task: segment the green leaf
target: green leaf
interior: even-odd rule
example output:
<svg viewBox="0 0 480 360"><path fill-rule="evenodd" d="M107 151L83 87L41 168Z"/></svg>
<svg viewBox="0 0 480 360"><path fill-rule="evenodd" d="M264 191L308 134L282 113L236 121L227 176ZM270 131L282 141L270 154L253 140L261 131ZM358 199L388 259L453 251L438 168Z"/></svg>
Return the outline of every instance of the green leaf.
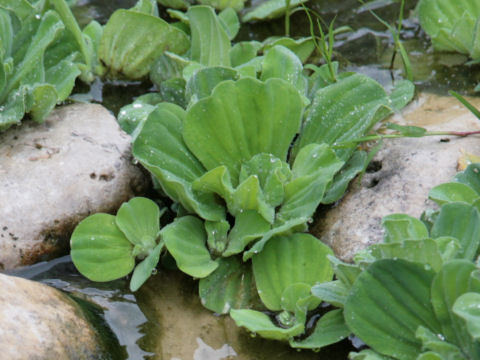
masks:
<svg viewBox="0 0 480 360"><path fill-rule="evenodd" d="M223 81L228 80L236 80L238 76L237 72L231 68L217 66L213 67L209 67L201 69L194 74L188 81L186 87L186 97L190 99L190 105L196 102L199 100L211 95L215 86L216 86Z"/></svg>
<svg viewBox="0 0 480 360"><path fill-rule="evenodd" d="M160 85L159 91L161 95L165 102L169 102L177 105L183 108L187 107L187 99L185 93L186 81L182 78L173 78L162 82Z"/></svg>
<svg viewBox="0 0 480 360"><path fill-rule="evenodd" d="M186 34L157 17L136 11L120 9L114 12L105 26L102 38L99 47L99 58L106 67L109 76L115 78L124 76L130 79L139 79L148 74L154 61L167 49L171 52L181 54L187 50L190 44Z"/></svg>
<svg viewBox="0 0 480 360"><path fill-rule="evenodd" d="M257 298L255 285L250 265L242 263L237 257L219 258L219 265L216 271L206 277L201 279L199 283L199 295L203 306L210 310L220 314L227 314L232 309L236 309L250 307L253 300Z"/></svg>
<svg viewBox="0 0 480 360"><path fill-rule="evenodd" d="M247 9L248 11L242 17L242 22L248 22L254 20L268 20L277 18L281 16L285 13L286 9L286 4L285 0L269 0L264 2L259 2L257 6L252 9ZM290 0L290 11L295 7L305 2L307 0Z"/></svg>
<svg viewBox="0 0 480 360"><path fill-rule="evenodd" d="M74 231L71 238L71 254L72 260L79 271L83 275L93 281L111 281L122 277L130 273L133 269L135 265L135 260L132 254L133 246L116 225L114 216L100 213L92 215L81 221Z"/></svg>
<svg viewBox="0 0 480 360"><path fill-rule="evenodd" d="M392 358L382 355L376 352L369 349L365 349L358 353L352 353L354 352L349 353L349 359L352 360L388 360L392 359ZM424 359L427 360L437 360L435 359Z"/></svg>
<svg viewBox="0 0 480 360"><path fill-rule="evenodd" d="M461 245L461 248L457 256L468 260L473 260L478 250L480 242L480 215L477 209L470 205L462 203L450 203L442 206L440 211L431 230L431 236L433 237L450 236L458 239Z"/></svg>
<svg viewBox="0 0 480 360"><path fill-rule="evenodd" d="M211 221L205 221L205 230L207 234L207 242L209 250L215 254L220 255L225 250L227 243L227 239L228 233L230 229L230 224L225 219L221 219L223 220L213 222Z"/></svg>
<svg viewBox="0 0 480 360"><path fill-rule="evenodd" d="M27 103L26 112L30 112L31 115L34 121L41 122L44 120L55 106L58 99L58 95L56 91L54 86L50 84L44 84L40 85L35 85L32 90L28 91L27 89Z"/></svg>
<svg viewBox="0 0 480 360"><path fill-rule="evenodd" d="M258 311L242 309L234 309L230 311L230 315L237 325L238 326L246 328L253 333L261 336L264 338L276 340L287 340L292 337L301 334L304 329L304 325L300 323L295 324L293 327L287 328L281 328L275 325L271 320L268 315Z"/></svg>
<svg viewBox="0 0 480 360"><path fill-rule="evenodd" d="M115 221L118 227L132 244L136 245L146 251L149 251L155 247L156 243L156 239L160 230L160 226L159 224L161 213L159 207L151 200L141 197L136 197L123 204L118 211Z"/></svg>
<svg viewBox="0 0 480 360"><path fill-rule="evenodd" d="M191 59L204 65L209 66L230 66L230 61L229 52L231 47L229 38L219 19L212 8L207 6L193 6L188 9L187 15L189 19L191 31Z"/></svg>
<svg viewBox="0 0 480 360"><path fill-rule="evenodd" d="M469 338L467 330L463 321L455 316L453 312L453 307L456 300L463 294L474 291L479 293L480 289L480 282L472 280L471 273L477 269L474 264L466 260L453 260L443 266L441 270L434 279L431 288L431 292L432 304L437 318L441 325L441 332L447 341L457 345L468 353L472 346L474 346Z"/></svg>
<svg viewBox="0 0 480 360"><path fill-rule="evenodd" d="M341 169L344 164L335 154L327 144L309 144L300 150L296 158L292 168L293 179L285 185L285 199L277 215L278 220L283 221L304 217L308 218L311 217L322 200L328 185L333 179L336 173Z"/></svg>
<svg viewBox="0 0 480 360"><path fill-rule="evenodd" d="M312 334L303 340L290 340L290 345L295 348L310 349L319 349L323 347L337 342L342 340L348 336L350 332L345 323L342 310L336 309L337 310L332 310L323 315L317 322L314 330Z"/></svg>
<svg viewBox="0 0 480 360"><path fill-rule="evenodd" d="M285 161L290 144L300 125L300 120L302 109L301 99L298 93L292 86L280 79L271 79L264 83L251 78L244 78L235 82L231 81L222 82L215 88L212 95L197 102L188 111L184 126L183 134L185 142L189 148L208 170L224 164L228 169L233 179L237 178L241 163L250 159L257 153L270 153L281 160Z"/></svg>
<svg viewBox="0 0 480 360"><path fill-rule="evenodd" d="M379 109L388 105L388 98L382 86L367 76L358 74L354 74L318 90L314 98L295 148L295 152L307 145L313 143L325 143L330 145L341 142L347 142L363 136L381 117L377 113ZM353 150L348 149L336 150L338 156L344 161L349 157Z"/></svg>
<svg viewBox="0 0 480 360"><path fill-rule="evenodd" d="M230 57L232 66L236 67L249 62L257 56L257 52L261 49L262 45L259 41L243 41L237 43L231 48L230 53Z"/></svg>
<svg viewBox="0 0 480 360"><path fill-rule="evenodd" d="M152 274L156 267L159 261L160 253L163 247L163 243L160 243L154 248L146 258L135 267L130 283L130 290L133 292L137 291L146 281Z"/></svg>
<svg viewBox="0 0 480 360"><path fill-rule="evenodd" d="M480 293L465 293L456 299L455 303L453 305L453 313L454 313L465 321L467 328L468 332L472 338L477 342L480 338Z"/></svg>
<svg viewBox="0 0 480 360"><path fill-rule="evenodd" d="M328 258L332 265L334 270L335 275L349 290L358 276L362 271L359 265L355 264L351 264L343 262L334 256L329 256Z"/></svg>
<svg viewBox="0 0 480 360"><path fill-rule="evenodd" d="M326 256L333 253L330 248L311 235L298 233L290 236L279 236L274 238L266 244L263 250L252 259L253 272L260 297L268 309L276 311L282 310L281 301L282 295L286 288L293 284L300 283L304 283L311 286L315 284L332 280L333 274L333 270Z"/></svg>
<svg viewBox="0 0 480 360"><path fill-rule="evenodd" d="M72 91L75 84L75 79L79 76L81 72L77 65L67 59L68 60L63 60L57 64L47 69L45 73L45 81L55 87L55 95L56 93L55 103L58 102L63 101L69 96Z"/></svg>
<svg viewBox="0 0 480 360"><path fill-rule="evenodd" d="M217 204L213 194L203 193L196 193L192 188L192 181L201 176L205 171L201 164L185 145L182 136L182 130L185 114L184 110L173 104L162 103L158 105L156 110L151 113L133 143L133 154L145 167L155 175L167 195L174 200L179 202L189 211L196 213L207 220L216 221L224 219L224 209Z"/></svg>
<svg viewBox="0 0 480 360"><path fill-rule="evenodd" d="M235 190L233 194L232 201L228 206L229 212L236 216L240 213L247 210L253 210L258 212L264 219L270 223L274 222L275 208L267 203L259 182L258 176L254 175L251 175L240 184Z"/></svg>
<svg viewBox="0 0 480 360"><path fill-rule="evenodd" d="M465 171L457 173L454 178L454 181L467 185L473 189L479 196L480 194L480 164L470 164Z"/></svg>
<svg viewBox="0 0 480 360"><path fill-rule="evenodd" d="M344 165L340 170L340 171L335 174L334 178L327 188L326 192L322 200L322 204L329 204L333 203L337 201L344 195L351 180L353 179L361 172L366 168L367 164L368 157L366 152L362 151L355 151L352 156Z"/></svg>
<svg viewBox="0 0 480 360"><path fill-rule="evenodd" d="M246 0L199 0L199 3L206 5L208 5L220 10L231 8L236 11L239 11L243 9L244 5L244 4Z"/></svg>
<svg viewBox="0 0 480 360"><path fill-rule="evenodd" d="M159 88L162 82L172 78L179 78L183 77L183 69L193 62L184 58L168 51L165 51L162 55L155 60L151 67L149 76L152 82Z"/></svg>
<svg viewBox="0 0 480 360"><path fill-rule="evenodd" d="M289 37L269 37L264 42L264 51L275 46L280 45L287 48L293 52L304 64L315 49L315 45L311 37L307 37L298 39L294 39Z"/></svg>
<svg viewBox="0 0 480 360"><path fill-rule="evenodd" d="M169 8L179 9L186 10L191 4L191 2L186 0L157 0L157 2L164 6L164 7Z"/></svg>
<svg viewBox="0 0 480 360"><path fill-rule="evenodd" d="M282 79L292 84L299 92L303 97L306 93L308 82L306 78L303 74L303 66L301 61L292 51L285 47L280 45L277 45L267 51L264 57L262 65L262 73L260 79L265 82L267 79L276 78Z"/></svg>
<svg viewBox="0 0 480 360"><path fill-rule="evenodd" d="M204 229L203 222L197 218L192 216L185 216L176 220L161 230L161 235L167 249L175 260L179 269L189 275L196 278L204 278L213 272L218 266L218 262L212 260L206 245L207 236Z"/></svg>
<svg viewBox="0 0 480 360"><path fill-rule="evenodd" d="M431 239L417 239L415 240L406 240L399 242L376 244L372 245L367 249L367 253L377 259L401 259L422 264L427 268L431 268L435 271L439 271L443 263L441 254L438 248L436 241Z"/></svg>
<svg viewBox="0 0 480 360"><path fill-rule="evenodd" d="M465 184L458 182L452 182L450 183L444 183L437 186L430 190L429 194L429 198L435 201L437 204L442 205L446 203L459 202L463 202L468 204L472 204L480 198L479 194L469 186Z"/></svg>
<svg viewBox="0 0 480 360"><path fill-rule="evenodd" d="M240 23L239 19L235 10L239 10L243 8L243 4L244 0L228 0L234 3L237 7L242 7L240 9L230 6L226 7L218 14L218 18L220 22L227 34L230 40L234 39L238 33L240 29Z"/></svg>
<svg viewBox="0 0 480 360"><path fill-rule="evenodd" d="M326 282L319 284L314 285L311 290L312 294L317 297L323 301L331 304L338 307L343 307L349 293L349 289L343 282L339 280L334 281Z"/></svg>
<svg viewBox="0 0 480 360"><path fill-rule="evenodd" d="M421 343L415 336L416 331L419 326L423 326L437 333L440 328L430 303L430 287L435 272L426 270L423 265L412 263L402 260L377 260L358 276L351 289L344 308L344 314L346 322L351 331L368 345L382 354L402 360L415 358L421 351Z"/></svg>
<svg viewBox="0 0 480 360"><path fill-rule="evenodd" d="M402 80L395 83L394 89L392 91L390 95L391 103L393 107L396 111L400 111L402 109L412 100L415 93L415 85L411 81L407 80Z"/></svg>
<svg viewBox="0 0 480 360"><path fill-rule="evenodd" d="M252 210L248 210L240 213L235 216L235 224L230 232L228 236L228 246L222 256L229 256L240 253L245 249L247 245L259 238L261 238L264 234L270 230L270 224L256 211Z"/></svg>
<svg viewBox="0 0 480 360"><path fill-rule="evenodd" d="M456 346L446 341L445 342L445 337L441 334L435 334L429 330L421 326L417 330L416 334L417 338L421 340L422 344L423 350L431 350L435 355L440 357L440 359L465 359L462 355L461 350ZM417 360L421 358L424 359L429 359L429 357L424 353L422 357L417 358Z"/></svg>
<svg viewBox="0 0 480 360"><path fill-rule="evenodd" d="M429 237L428 231L425 225L420 220L405 214L392 214L384 217L382 220L382 224L385 230L384 241L386 243L400 243L405 240L410 239L423 239Z"/></svg>

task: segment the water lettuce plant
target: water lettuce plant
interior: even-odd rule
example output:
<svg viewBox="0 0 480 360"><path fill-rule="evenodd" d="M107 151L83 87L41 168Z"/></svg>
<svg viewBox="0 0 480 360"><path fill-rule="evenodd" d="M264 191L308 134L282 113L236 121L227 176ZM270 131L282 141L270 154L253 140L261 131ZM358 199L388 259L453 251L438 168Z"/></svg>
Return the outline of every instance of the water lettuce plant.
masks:
<svg viewBox="0 0 480 360"><path fill-rule="evenodd" d="M473 325L478 320L478 308L480 304L480 272L478 266L480 238L480 214L478 208L472 205L479 194L471 187L479 183L479 164L470 164L466 170L455 176L455 182L440 185L431 190L430 197L441 205L440 210L430 211L419 219L403 214L394 214L383 218L383 225L385 229L384 243L373 245L355 255L353 264L347 264L331 257L336 277L333 282L312 286L312 294L343 309L345 323L349 330L372 348L349 356L354 359L478 359L480 355L480 345L477 331ZM463 186L468 186L475 198L466 200Z"/></svg>
<svg viewBox="0 0 480 360"><path fill-rule="evenodd" d="M433 45L437 50L458 52L467 55L475 61L480 60L480 5L478 1L474 0L420 0L418 6L418 12L421 25L427 34L431 37Z"/></svg>
<svg viewBox="0 0 480 360"><path fill-rule="evenodd" d="M75 80L79 75L86 81L90 81L94 78L91 73L94 54L87 28L82 34L65 0L46 0L30 1L25 0L11 1L0 1L0 59L2 64L0 68L0 130L4 130L9 127L20 122L24 115L28 114L36 121L42 121L54 107L58 103L66 99L72 90Z"/></svg>

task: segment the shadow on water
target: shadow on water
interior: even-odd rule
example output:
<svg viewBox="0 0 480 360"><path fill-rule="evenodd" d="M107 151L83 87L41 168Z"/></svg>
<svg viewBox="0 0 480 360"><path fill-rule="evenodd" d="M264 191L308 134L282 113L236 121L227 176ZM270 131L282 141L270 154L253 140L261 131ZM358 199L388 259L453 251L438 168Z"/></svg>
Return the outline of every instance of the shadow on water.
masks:
<svg viewBox="0 0 480 360"><path fill-rule="evenodd" d="M49 262L45 262L11 272L9 274L41 282L57 288L67 293L82 306L103 338L112 360L130 359L169 360L265 360L273 359L284 360L346 360L349 351L356 350L346 341L323 349L318 353L306 350L299 352L282 343L252 336L244 330L237 327L229 317L215 315L201 305L198 295L197 282L175 270L163 270L153 277L136 293L132 294L128 289L128 282L124 279L106 283L92 283L77 272L69 255Z"/></svg>

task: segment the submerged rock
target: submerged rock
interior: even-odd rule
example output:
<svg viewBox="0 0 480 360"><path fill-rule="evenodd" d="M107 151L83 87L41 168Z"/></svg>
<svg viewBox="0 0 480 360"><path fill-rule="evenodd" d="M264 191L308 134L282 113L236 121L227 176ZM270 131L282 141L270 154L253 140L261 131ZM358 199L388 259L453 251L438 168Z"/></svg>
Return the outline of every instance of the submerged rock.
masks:
<svg viewBox="0 0 480 360"><path fill-rule="evenodd" d="M96 359L107 359L96 330L89 324L79 306L66 295L55 289L45 285L16 277L0 274L0 332L1 359L20 360L28 359L32 360L61 359L71 360Z"/></svg>
<svg viewBox="0 0 480 360"><path fill-rule="evenodd" d="M102 106L90 104L76 104L56 109L43 124L25 123L20 127L13 128L0 135L0 271L34 263L65 253L68 249L70 235L77 223L89 214L97 212L113 212L125 201L144 190L147 184L146 178L138 168L132 164L130 152L130 137L120 129L114 117Z"/></svg>
<svg viewBox="0 0 480 360"><path fill-rule="evenodd" d="M381 242L383 238L383 230L381 224L382 217L394 213L405 213L417 217L427 208L435 206L427 198L431 188L439 184L450 181L457 171L458 162L464 152L480 155L480 143L479 135L465 137L456 137L442 136L385 140L383 147L374 159L360 183L355 183L348 194L333 208L319 215L310 232L332 247L336 255L342 260L350 261L355 253L371 244ZM425 127L430 131L471 131L480 130L480 122L454 98L429 94L423 94L400 114L393 116L389 121L404 125L409 125ZM480 98L473 98L468 100L480 108Z"/></svg>

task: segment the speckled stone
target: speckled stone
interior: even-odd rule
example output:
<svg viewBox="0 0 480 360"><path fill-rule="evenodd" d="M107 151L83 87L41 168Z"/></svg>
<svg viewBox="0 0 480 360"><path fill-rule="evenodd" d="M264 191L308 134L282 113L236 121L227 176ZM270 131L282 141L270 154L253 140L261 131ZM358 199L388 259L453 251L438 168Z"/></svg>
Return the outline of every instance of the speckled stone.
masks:
<svg viewBox="0 0 480 360"><path fill-rule="evenodd" d="M91 104L77 104L56 108L44 123L25 122L19 127L12 128L0 135L0 270L6 270L48 259L67 252L71 233L78 222L90 214L98 212L114 212L125 201L144 190L148 182L142 171L132 164L130 148L130 137L120 129L114 117L103 106Z"/></svg>
<svg viewBox="0 0 480 360"><path fill-rule="evenodd" d="M427 208L435 207L433 203L427 199L430 189L439 184L450 181L457 171L458 161L464 151L470 153L480 155L480 136L476 135L464 138L447 136L385 140L384 145L360 183L354 183L349 192L335 207L317 216L311 232L333 248L336 255L342 260L350 261L355 253L371 244L381 242L383 238L383 230L381 224L382 217L394 213L405 213L417 217ZM401 112L388 120L403 125L411 125L424 127L431 131L469 131L480 130L480 122L453 97L439 96L431 94L421 94L418 99ZM480 108L480 98L471 98L473 104Z"/></svg>

